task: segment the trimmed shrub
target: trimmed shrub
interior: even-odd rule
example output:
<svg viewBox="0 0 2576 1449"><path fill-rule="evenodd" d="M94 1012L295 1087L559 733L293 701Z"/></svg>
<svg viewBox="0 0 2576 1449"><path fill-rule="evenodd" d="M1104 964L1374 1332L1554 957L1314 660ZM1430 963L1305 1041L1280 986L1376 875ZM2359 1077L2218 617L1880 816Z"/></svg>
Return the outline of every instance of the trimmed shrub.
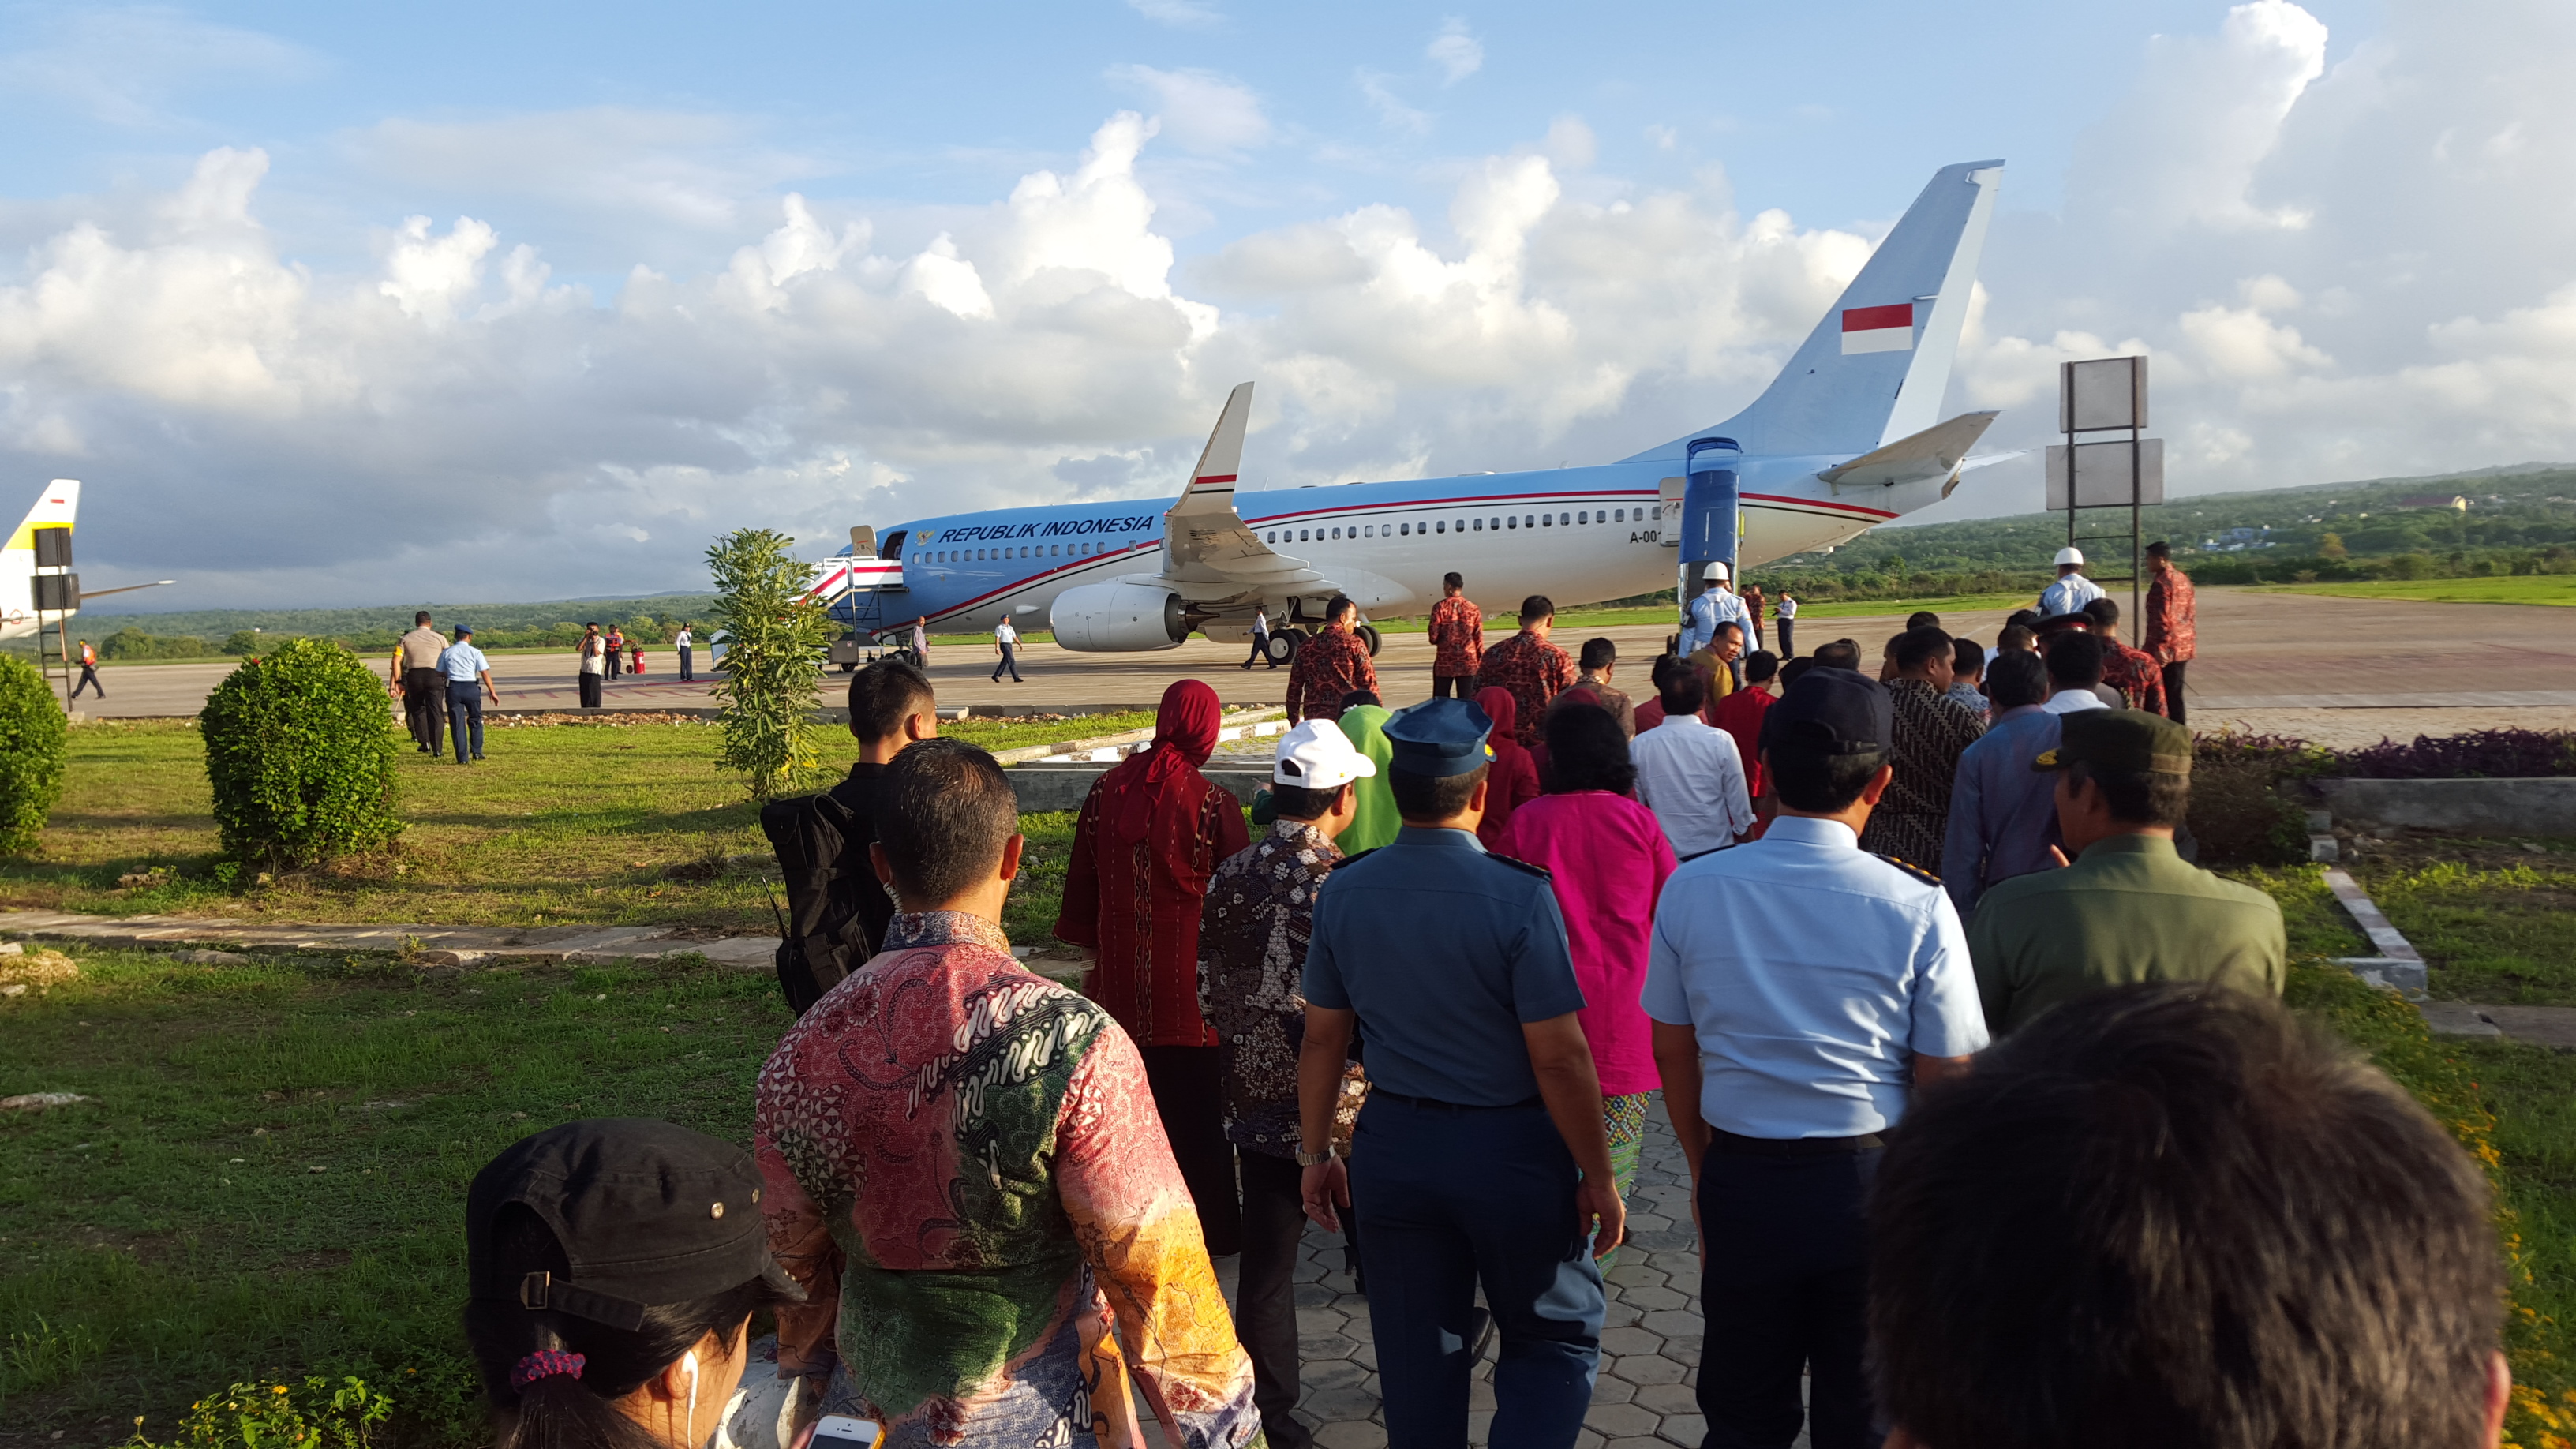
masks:
<svg viewBox="0 0 2576 1449"><path fill-rule="evenodd" d="M2199 863L2209 866L2293 864L2307 859L2308 847L2304 808L2291 796L2295 780L2314 774L2330 756L2299 739L2225 732L2197 739L2187 825L2197 845Z"/></svg>
<svg viewBox="0 0 2576 1449"><path fill-rule="evenodd" d="M744 775L753 798L766 800L792 791L818 773L819 749L813 718L826 647L839 628L807 588L812 569L786 552L792 540L771 530L744 529L721 537L706 553L719 596L709 610L710 621L730 635L714 693L725 702L718 719L724 732L718 766Z"/></svg>
<svg viewBox="0 0 2576 1449"><path fill-rule="evenodd" d="M2419 736L2407 745L2391 741L2339 753L2330 775L2390 779L2526 778L2576 775L2576 732L2506 728L2435 737Z"/></svg>
<svg viewBox="0 0 2576 1449"><path fill-rule="evenodd" d="M0 854L23 854L33 849L62 790L67 744L67 725L64 712L45 677L25 660L0 655Z"/></svg>
<svg viewBox="0 0 2576 1449"><path fill-rule="evenodd" d="M268 655L248 660L214 689L202 710L201 723L215 814L225 852L240 861L273 869L302 868L344 853L382 847L403 828L396 812L395 733L383 684L354 654L330 642L292 640Z"/></svg>

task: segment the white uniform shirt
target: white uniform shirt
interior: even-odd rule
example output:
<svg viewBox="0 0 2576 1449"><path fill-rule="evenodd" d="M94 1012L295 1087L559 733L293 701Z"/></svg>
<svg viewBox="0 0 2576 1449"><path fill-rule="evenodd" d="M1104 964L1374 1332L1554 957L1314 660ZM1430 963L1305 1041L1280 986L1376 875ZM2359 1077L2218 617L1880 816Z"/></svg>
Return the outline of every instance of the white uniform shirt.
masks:
<svg viewBox="0 0 2576 1449"><path fill-rule="evenodd" d="M1775 611L1775 617L1782 620L1793 620L1797 616L1798 608L1797 601L1792 597L1784 594L1779 597Z"/></svg>
<svg viewBox="0 0 2576 1449"><path fill-rule="evenodd" d="M584 638L581 647L579 673L586 675L604 675L605 669L604 657L606 646L604 638L594 636Z"/></svg>
<svg viewBox="0 0 2576 1449"><path fill-rule="evenodd" d="M1686 857L1726 847L1755 824L1746 777L1735 738L1693 714L1668 715L1655 729L1638 734L1630 744L1632 760L1638 770L1637 797L1652 810L1677 856Z"/></svg>
<svg viewBox="0 0 2576 1449"><path fill-rule="evenodd" d="M2044 590L2038 602L2038 611L2045 619L2079 611L2091 601L2104 597L2106 591L2079 573L2064 575Z"/></svg>
<svg viewBox="0 0 2576 1449"><path fill-rule="evenodd" d="M996 627L994 634L997 644L1006 647L1015 646L1018 642L1018 636L1015 628L1008 619L1004 619Z"/></svg>
<svg viewBox="0 0 2576 1449"><path fill-rule="evenodd" d="M1782 815L1759 841L1685 863L1668 879L1657 905L1641 1006L1656 1021L1693 1027L1700 1049L1703 1119L1720 1130L1760 1139L1835 1138L1882 1132L1896 1125L1906 1111L1913 1055L1964 1057L1988 1045L1988 1034L1960 918L1941 885L1860 850L1855 833L1838 822Z"/></svg>
<svg viewBox="0 0 2576 1449"><path fill-rule="evenodd" d="M688 629L684 628L676 632L673 642L675 649L687 650L693 647L693 636Z"/></svg>
<svg viewBox="0 0 2576 1449"><path fill-rule="evenodd" d="M1747 640L1752 636L1748 611L1740 598L1722 588L1706 591L1690 601L1687 612L1691 624L1681 633L1680 652L1684 656L1712 644L1718 624L1731 620L1741 627Z"/></svg>
<svg viewBox="0 0 2576 1449"><path fill-rule="evenodd" d="M2041 707L2050 714L2062 715L2109 707L2099 696L2087 689L2068 689L2053 694Z"/></svg>

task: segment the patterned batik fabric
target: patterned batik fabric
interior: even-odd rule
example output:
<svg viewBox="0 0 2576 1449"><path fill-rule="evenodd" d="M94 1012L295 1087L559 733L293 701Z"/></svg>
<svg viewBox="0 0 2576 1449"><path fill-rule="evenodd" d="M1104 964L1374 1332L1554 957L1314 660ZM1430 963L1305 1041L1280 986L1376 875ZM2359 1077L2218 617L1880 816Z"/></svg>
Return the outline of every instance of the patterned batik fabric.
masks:
<svg viewBox="0 0 2576 1449"><path fill-rule="evenodd" d="M1886 683L1894 709L1894 779L1864 827L1860 842L1863 849L1890 855L1939 876L1951 796L1960 754L1986 731L1986 722L1919 679L1897 678Z"/></svg>
<svg viewBox="0 0 2576 1449"><path fill-rule="evenodd" d="M1223 1050L1226 1135L1239 1147L1288 1158L1300 1151L1298 1068L1306 1004L1299 989L1317 891L1341 855L1330 839L1304 821L1280 820L1262 838L1221 864L1209 883L1200 934L1199 995L1201 1011Z"/></svg>
<svg viewBox="0 0 2576 1449"><path fill-rule="evenodd" d="M2141 637L2141 649L2161 664L2188 662L2196 656L2196 603L2193 583L2177 568L2158 575L2149 587L2145 604L2145 625Z"/></svg>
<svg viewBox="0 0 2576 1449"><path fill-rule="evenodd" d="M1639 1169L1648 1106L1654 1093L1636 1093L1604 1096L1604 1123L1616 1192L1623 1204L1630 1202ZM1598 1259L1598 1265L1605 1274L1615 1265L1616 1249Z"/></svg>
<svg viewBox="0 0 2576 1449"><path fill-rule="evenodd" d="M1548 703L1576 681L1577 669L1566 651L1529 633L1520 633L1486 650L1479 679L1483 686L1504 688L1514 696L1517 710L1514 738L1525 747L1538 743Z"/></svg>
<svg viewBox="0 0 2576 1449"><path fill-rule="evenodd" d="M1288 711L1292 720L1320 719L1338 720L1345 695L1356 690L1377 691L1378 683L1365 642L1349 628L1329 626L1316 632L1296 653L1291 664Z"/></svg>
<svg viewBox="0 0 2576 1449"><path fill-rule="evenodd" d="M839 1357L835 1396L884 1426L887 1449L1139 1444L1129 1377L1178 1449L1228 1449L1260 1440L1249 1361L1238 1343L1132 1042L1096 1004L1017 965L997 925L962 912L897 915L882 952L825 995L787 1034L760 1074L754 1135L772 1251L810 1296L779 1311L781 1362L808 1370Z"/></svg>
<svg viewBox="0 0 2576 1449"><path fill-rule="evenodd" d="M2121 693L2131 708L2159 715L2166 714L2161 668L2154 657L2140 650L2107 638L2104 642L2103 682Z"/></svg>
<svg viewBox="0 0 2576 1449"><path fill-rule="evenodd" d="M1186 831L1153 831L1126 846L1104 846L1106 793L1096 781L1077 816L1054 935L1097 951L1090 992L1136 1043L1153 1046L1213 1046L1218 1041L1198 1011L1197 964L1205 885L1219 864L1246 847L1249 835L1242 808L1230 792L1202 777Z"/></svg>
<svg viewBox="0 0 2576 1449"><path fill-rule="evenodd" d="M1470 677L1480 673L1483 651L1483 622L1479 608L1462 596L1445 597L1434 605L1428 620L1427 634L1435 649L1434 674L1439 677Z"/></svg>

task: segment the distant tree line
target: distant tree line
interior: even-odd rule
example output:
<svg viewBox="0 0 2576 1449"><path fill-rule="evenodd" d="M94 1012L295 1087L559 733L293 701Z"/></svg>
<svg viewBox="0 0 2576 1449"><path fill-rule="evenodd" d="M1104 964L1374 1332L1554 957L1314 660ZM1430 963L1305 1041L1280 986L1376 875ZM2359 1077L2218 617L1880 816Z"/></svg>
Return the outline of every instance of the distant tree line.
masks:
<svg viewBox="0 0 2576 1449"><path fill-rule="evenodd" d="M217 641L190 633L154 634L130 625L104 636L97 646L102 659L126 661L257 656L272 652L299 638L316 638L340 644L364 656L390 654L402 632L390 627L340 634L300 634L288 631L240 629ZM573 648L582 636L585 621L560 621L543 625L487 628L476 624L475 641L482 649ZM603 632L613 623L629 640L665 648L686 618L636 614L625 617L599 619ZM452 621L439 620L441 631L452 633ZM460 616L461 623L474 624L472 618Z"/></svg>

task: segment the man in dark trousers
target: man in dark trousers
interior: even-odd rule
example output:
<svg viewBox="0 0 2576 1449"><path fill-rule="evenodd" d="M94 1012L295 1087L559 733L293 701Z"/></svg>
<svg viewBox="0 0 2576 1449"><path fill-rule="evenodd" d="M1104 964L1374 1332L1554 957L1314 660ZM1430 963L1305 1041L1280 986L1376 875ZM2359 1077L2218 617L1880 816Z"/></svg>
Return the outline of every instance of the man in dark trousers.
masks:
<svg viewBox="0 0 2576 1449"><path fill-rule="evenodd" d="M606 672L605 645L599 633L599 626L594 622L585 624L584 634L579 644L579 706L585 709L600 709L603 704L604 677Z"/></svg>
<svg viewBox="0 0 2576 1449"><path fill-rule="evenodd" d="M1861 849L1861 832L1892 781L1894 710L1886 688L1846 668L1811 667L1764 716L1760 752L1777 812L1761 839L1684 862L1658 899L1640 1005L1650 1018L1666 1108L1692 1174L1703 1260L1700 1304L1706 1325L1697 1389L1709 1446L1787 1446L1806 1422L1814 1449L1879 1449L1864 1362L1868 1191L1886 1140L1915 1095L1961 1074L1989 1039L1960 919L1937 878Z"/></svg>
<svg viewBox="0 0 2576 1449"><path fill-rule="evenodd" d="M1301 985L1308 1009L1299 1060L1301 1192L1308 1217L1330 1231L1355 1201L1388 1438L1392 1444L1464 1444L1477 1339L1474 1297L1480 1285L1499 1336L1493 1442L1504 1449L1572 1449L1594 1392L1605 1303L1596 1258L1619 1244L1626 1218L1613 1181L1596 1068L1577 1015L1585 1003L1547 871L1487 853L1474 833L1485 806L1491 721L1476 704L1434 698L1390 717L1382 730L1393 751L1386 777L1404 825L1394 843L1344 860L1317 897ZM1364 1037L1371 1092L1358 1120L1348 1173L1329 1149L1332 1119L1355 1026Z"/></svg>
<svg viewBox="0 0 2576 1449"><path fill-rule="evenodd" d="M77 699L85 689L95 690L100 699L104 700L104 691L96 673L97 655L90 642L84 639L79 641L79 655L80 679L70 697Z"/></svg>
<svg viewBox="0 0 2576 1449"><path fill-rule="evenodd" d="M421 610L415 614L415 627L398 640L395 663L397 684L404 700L407 725L419 752L439 757L445 726L444 710L448 684L437 662L448 641L435 630L430 612Z"/></svg>
<svg viewBox="0 0 2576 1449"><path fill-rule="evenodd" d="M2161 673L2166 716L2178 724L2186 724L2185 679L2188 664L2196 656L2196 599L2190 578L2172 565L2170 543L2161 540L2148 545L2146 552L2153 580L2145 600L2146 619L2139 647L2157 662Z"/></svg>

